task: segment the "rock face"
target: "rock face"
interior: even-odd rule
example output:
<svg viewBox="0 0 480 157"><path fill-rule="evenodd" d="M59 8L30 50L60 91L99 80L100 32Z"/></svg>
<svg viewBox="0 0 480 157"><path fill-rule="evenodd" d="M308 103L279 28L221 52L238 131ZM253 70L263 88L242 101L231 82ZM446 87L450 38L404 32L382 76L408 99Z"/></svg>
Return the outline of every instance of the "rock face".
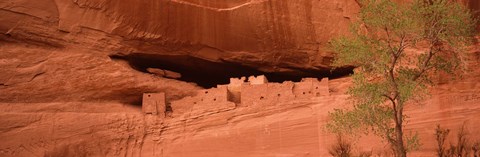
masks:
<svg viewBox="0 0 480 157"><path fill-rule="evenodd" d="M236 80L237 86L219 87L217 92L234 91L226 95L221 95L222 100L231 98L232 102L187 107L169 103L159 107L167 113L152 114L154 109L140 107L143 93L165 93L165 102L199 101L199 91L205 91L191 82L198 76L210 76L201 80L217 86L215 77L266 73L271 74L302 76L329 75L331 54L324 47L331 36L346 33L349 23L354 20L359 7L355 0L111 0L1 0L0 5L0 140L0 156L162 156L166 157L221 156L328 156L328 147L334 143L334 135L325 132L324 126L328 118L328 112L347 105L345 91L349 84L349 78L332 80L327 84L330 94L306 99L294 99L294 95L302 94L300 90L291 89L295 85L266 86L264 92L251 89L250 97L260 96L254 92L276 96L271 91L285 89L286 99L256 101L240 94L242 80ZM409 119L408 130L418 131L424 142L421 151L412 152L417 156L432 156L435 146L433 137L435 125L440 124L453 130L452 136L465 121L472 140L480 138L478 122L480 111L480 72L477 66L480 62L479 48L473 48L470 58L472 71L458 81L444 81L433 90L432 97L408 109ZM376 138L367 138L359 141L362 150L373 148L375 155L389 149ZM162 69L164 74L174 78L180 77L174 73L165 74L167 70L179 72L184 82L148 74L148 68ZM480 10L480 3L475 0L463 0L472 9ZM180 114L174 110L182 107L186 109ZM238 105L243 99L252 103Z"/></svg>
<svg viewBox="0 0 480 157"><path fill-rule="evenodd" d="M229 63L257 69L263 72L274 72L278 73L312 75L321 72L328 73L331 55L325 48L327 42L333 36L347 32L349 23L355 19L359 6L355 0L307 0L293 1L271 0L236 0L228 1L208 0L204 1L196 0L149 0L143 1L133 0L39 0L35 1L17 0L5 0L0 3L0 32L7 34L12 38L16 38L35 43L41 43L58 47L71 46L80 46L84 48L104 51L109 55L132 56L146 56L160 60L166 56L188 56L214 63ZM461 0L473 9L479 9L480 5L476 0ZM175 62L175 66L190 66L180 62Z"/></svg>
<svg viewBox="0 0 480 157"><path fill-rule="evenodd" d="M328 150L335 141L335 136L325 131L325 125L328 119L328 111L348 105L347 96L343 94L350 81L346 78L330 81L328 85L330 94L290 101L285 101L269 104L264 104L257 102L250 104L243 104L232 109L204 112L200 114L194 114L197 110L202 110L201 106L194 106L194 110L184 112L180 115L171 115L166 117L150 114L146 114L129 109L120 110L113 103L89 104L99 106L110 106L106 108L97 107L95 111L87 105L78 105L68 104L68 108L75 108L66 112L46 110L36 104L1 104L0 121L0 136L3 140L0 144L0 156L140 156L189 157L196 156L200 157L215 156L303 156L308 157L329 156ZM454 141L454 136L461 125L465 123L469 139L473 142L480 139L480 126L476 125L480 116L480 83L480 69L474 69L461 80L451 81L445 81L433 90L431 97L417 104L409 104L406 111L408 115L407 133L411 130L419 133L423 145L421 150L412 152L411 156L431 156L435 153L436 144L434 138L434 130L437 124L452 129L450 137L447 141ZM375 155L388 156L389 148L377 138L368 137L358 141L358 151L373 151ZM473 60L470 64L473 68L480 63L480 53L477 51L470 56ZM66 106L62 103L49 103L49 108ZM205 106L212 110L212 106Z"/></svg>
<svg viewBox="0 0 480 157"><path fill-rule="evenodd" d="M160 69L154 68L147 68L146 70L150 73L157 75L157 76L169 78L177 79L181 78L181 74L179 73L167 70Z"/></svg>
<svg viewBox="0 0 480 157"><path fill-rule="evenodd" d="M0 64L1 68L0 83L0 102L5 103L39 103L62 102L116 102L134 105L140 105L142 93L147 92L172 91L167 97L169 99L175 99L194 94L193 90L200 88L192 84L174 80L157 77L151 74L147 74L134 70L126 63L116 62L106 56L102 55L98 52L86 49L70 49L56 48L18 43L15 41L6 41L0 45Z"/></svg>
<svg viewBox="0 0 480 157"><path fill-rule="evenodd" d="M202 104L194 106L189 110L182 110L182 114L176 115L176 106L172 111L167 111L167 116L160 114L143 113L136 107L126 107L114 102L89 102L85 103L61 102L39 103L0 103L0 136L3 140L0 144L0 156L159 156L170 157L251 156L313 156L329 156L328 150L335 142L335 136L325 131L325 125L328 120L328 112L336 108L341 108L349 105L347 97L344 93L350 82L349 78L328 81L328 95L323 94L304 98L296 96L291 100L274 101L276 103L262 103L262 99L250 104L235 105L222 108L212 105L207 105L202 108ZM480 116L480 83L480 70L476 67L480 62L480 53L477 48L470 55L469 66L472 70L462 78L454 81L439 80L440 84L432 89L432 96L421 102L408 105L406 111L408 115L407 132L413 131L418 132L422 141L422 150L411 152L411 156L433 156L436 146L434 132L437 123L453 131L447 141L453 142L458 130L464 123L468 132L468 139L472 142L480 140L480 126L476 125ZM373 151L374 155L388 156L388 146L375 137L367 137L358 141L356 151ZM206 102L215 101L216 96L222 97L219 103L226 102L227 95L215 93L213 97L197 95L191 99L210 98ZM273 85L271 89L268 83L266 90L281 90L283 86ZM265 101L271 100L269 96L274 97L276 92L266 92ZM292 88L287 90L297 95L301 93ZM265 87L257 81L254 85L260 88ZM220 86L216 92L230 87ZM243 79L233 81L234 85L239 84ZM201 94L212 90L199 90ZM242 99L249 100L242 93ZM182 99L173 102L182 102L187 99ZM300 88L308 91L314 89ZM258 98L258 94L251 96ZM165 91L177 93L176 91Z"/></svg>
<svg viewBox="0 0 480 157"><path fill-rule="evenodd" d="M323 71L328 70L330 55L324 48L325 44L331 36L346 32L348 25L359 8L354 0L339 1L323 0L318 1L306 0L297 1L265 0L202 1L196 0L149 0L145 1L117 0L40 0L36 1L14 0L0 1L0 32L7 34L13 38L20 38L31 42L40 43L56 46L79 46L90 49L103 50L113 54L126 56L131 55L147 55L160 58L166 55L179 55L190 56L212 62L231 63L254 68L264 72L304 73L305 70Z"/></svg>

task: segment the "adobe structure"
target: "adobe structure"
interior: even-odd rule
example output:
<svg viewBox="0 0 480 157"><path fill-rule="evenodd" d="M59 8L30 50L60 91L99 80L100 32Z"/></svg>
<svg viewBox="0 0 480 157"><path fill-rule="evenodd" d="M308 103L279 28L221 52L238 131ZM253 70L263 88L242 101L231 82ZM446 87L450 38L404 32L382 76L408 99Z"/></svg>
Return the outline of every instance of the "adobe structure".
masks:
<svg viewBox="0 0 480 157"><path fill-rule="evenodd" d="M228 95L228 89L225 87L219 87L203 90L199 90L196 96L192 97L191 96L175 101L171 101L171 107L173 111L172 114L173 116L182 115L185 113L190 113L190 116L201 115L211 112L218 112L233 109L237 106L235 103L229 100Z"/></svg>
<svg viewBox="0 0 480 157"><path fill-rule="evenodd" d="M143 94L142 105L142 110L145 114L149 114L158 115L161 117L165 117L166 106L165 103L165 94L163 93L145 93Z"/></svg>
<svg viewBox="0 0 480 157"><path fill-rule="evenodd" d="M260 76L250 76L247 82L245 77L237 78L231 78L229 84L225 85L219 85L215 88L199 90L195 96L189 96L182 99L170 102L172 110L172 116L200 116L205 114L225 111L234 109L239 106L270 105L275 105L282 102L288 102L293 100L304 99L329 95L328 78L324 78L320 81L316 78L305 78L298 82L286 81L282 83L269 83L266 77L262 75ZM166 105L164 93L145 93L143 96L143 102L142 106L144 114L158 114L161 116L165 116L165 111Z"/></svg>

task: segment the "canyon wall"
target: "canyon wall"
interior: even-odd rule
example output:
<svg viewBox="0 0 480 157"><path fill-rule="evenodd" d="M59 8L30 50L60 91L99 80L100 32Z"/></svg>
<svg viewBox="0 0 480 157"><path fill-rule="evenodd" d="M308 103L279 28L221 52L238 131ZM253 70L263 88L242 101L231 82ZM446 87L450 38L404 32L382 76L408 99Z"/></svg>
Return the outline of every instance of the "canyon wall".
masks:
<svg viewBox="0 0 480 157"><path fill-rule="evenodd" d="M328 86L330 94L303 99L296 99L270 104L255 103L204 114L195 115L193 110L183 116L167 113L166 117L152 114L144 114L138 109L129 109L119 104L102 102L98 103L79 104L51 103L46 104L12 103L1 103L0 114L0 156L141 156L188 157L197 156L201 157L222 156L270 156L274 157L283 156L291 157L306 156L328 156L328 150L335 142L335 136L325 130L329 112L336 108L341 108L349 105L348 96L344 94L351 82L350 78L329 80ZM434 156L436 146L434 135L437 123L452 130L447 141L453 143L456 134L461 126L465 124L469 140L473 142L480 139L480 126L476 125L480 116L480 70L476 68L480 61L480 53L477 48L470 55L469 72L457 80L450 80L439 78L437 87L431 89L432 95L423 101L408 104L406 111L408 115L406 133L419 132L422 145L420 151L412 151L411 156ZM388 156L389 146L376 137L368 136L357 141L354 151L373 151L374 155ZM193 106L201 109L202 106Z"/></svg>
<svg viewBox="0 0 480 157"><path fill-rule="evenodd" d="M2 101L0 105L0 156L176 156L312 156L328 156L328 147L334 143L334 135L324 131L325 124L328 119L327 113L333 109L346 106L347 96L343 94L349 83L349 78L332 80L329 83L330 96L322 96L304 100L286 101L275 104L254 103L220 112L209 112L200 116L184 116L168 115L165 119L155 115L145 114L140 111L139 107L126 105L118 102L94 101L72 101L28 102L41 97L12 97L20 100L12 102ZM416 156L430 156L434 153L435 143L433 137L435 125L439 124L452 129L451 138L465 122L471 140L480 139L477 125L480 113L480 84L480 72L476 67L480 62L480 54L477 50L473 56L474 62L471 71L462 78L454 81L444 81L437 87L432 89L432 96L417 104L411 104L407 110L409 115L407 128L419 132L423 145L420 151L412 152ZM386 144L371 138L360 142L357 146L367 151L372 148L377 154L389 148ZM178 93L178 90L165 90L164 92ZM174 87L180 82L167 82ZM103 91L97 91L89 94L99 94ZM54 100L58 100L65 96L60 95ZM40 94L42 91L31 91ZM71 93L66 96L75 97ZM64 93L58 90L58 94Z"/></svg>
<svg viewBox="0 0 480 157"><path fill-rule="evenodd" d="M329 80L330 95L306 99L280 102L269 104L254 103L235 107L233 103L224 104L226 109L214 112L206 112L199 116L177 116L166 106L166 118L161 118L162 113L144 114L141 107L142 94L163 92L168 102L196 96L202 88L192 83L161 77L147 73L147 68L164 68L178 67L182 76L189 75L181 72L197 71L203 76L236 73L271 73L301 76L331 76L329 63L333 56L324 48L328 39L336 35L346 33L349 23L355 20L359 7L355 0L139 0L1 0L0 5L0 140L0 156L163 156L167 157L214 156L315 156L328 156L328 147L334 143L335 136L324 131L329 111L349 105L344 93L350 82L349 78ZM480 92L479 50L477 46L470 51L471 69L464 77L454 81L442 81L438 87L432 89L432 96L421 102L408 106L408 129L419 132L423 145L421 150L412 153L416 156L432 156L435 146L433 135L436 124L452 129L451 138L465 122L471 139L479 139ZM359 141L359 149L380 154L389 148L373 136ZM480 3L475 0L464 0L465 4L476 10L480 9ZM163 67L153 67L160 63Z"/></svg>
<svg viewBox="0 0 480 157"><path fill-rule="evenodd" d="M188 56L216 63L229 63L254 68L264 72L276 72L280 73L312 75L316 72L328 72L331 55L325 48L326 44L331 37L348 32L348 24L355 20L359 7L356 0L303 0L293 1L271 0L238 0L228 1L208 0L204 1L194 0L149 0L143 1L133 0L39 0L35 1L19 0L5 0L0 3L0 34L7 34L7 38L19 39L25 42L41 43L58 47L78 46L84 48L103 51L106 55L137 56L155 58L166 63L165 56ZM480 5L476 0L461 0L474 10L478 10ZM187 62L178 61L171 63L177 66L189 66Z"/></svg>
<svg viewBox="0 0 480 157"><path fill-rule="evenodd" d="M313 1L309 0L292 1L270 0L199 1L193 0L152 0L142 1L120 0L40 0L36 1L16 0L5 0L0 3L0 32L8 34L8 38L14 38L56 46L79 46L91 49L107 51L112 54L150 56L161 58L166 55L181 55L190 56L212 62L224 62L248 66L267 72L304 73L297 69L312 70L327 70L331 56L324 48L327 41L332 36L346 32L349 24L355 16L359 8L357 3L353 0L332 1L328 0Z"/></svg>

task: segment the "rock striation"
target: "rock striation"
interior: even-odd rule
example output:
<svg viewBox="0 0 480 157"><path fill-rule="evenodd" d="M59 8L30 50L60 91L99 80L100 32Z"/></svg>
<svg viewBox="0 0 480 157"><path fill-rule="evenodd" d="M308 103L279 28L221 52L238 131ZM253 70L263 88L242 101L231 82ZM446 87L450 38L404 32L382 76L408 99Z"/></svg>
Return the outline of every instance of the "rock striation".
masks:
<svg viewBox="0 0 480 157"><path fill-rule="evenodd" d="M39 44L44 44L59 47L79 46L89 49L107 51L106 54L126 56L131 55L147 55L154 58L160 58L173 55L189 56L215 63L231 63L254 68L264 72L303 73L307 70L320 71L328 71L331 55L325 49L325 44L331 36L346 33L349 24L354 18L359 7L354 0L340 1L320 0L322 1L302 0L297 2L277 0L238 0L230 1L164 0L133 1L129 0L40 0L36 1L14 0L0 1L0 31L8 37Z"/></svg>
<svg viewBox="0 0 480 157"><path fill-rule="evenodd" d="M356 0L111 0L1 0L0 5L0 140L0 156L28 157L33 156L116 156L207 157L216 156L269 157L328 156L328 149L334 142L335 136L325 131L324 127L328 119L328 113L334 109L349 106L348 96L344 94L351 81L349 77L324 81L305 80L297 82L269 83L262 77L231 79L229 84L205 90L195 84L168 78L193 78L186 72L197 71L199 75L209 76L271 73L299 76L332 76L330 65L332 56L325 46L331 36L346 33L351 22L355 20L359 7ZM451 81L439 76L438 86L431 89L432 95L423 101L412 104L407 108L407 131L418 132L423 144L421 150L412 152L412 156L432 156L435 150L434 130L437 123L452 130L451 135L455 134L461 125L466 124L470 140L479 139L480 99L480 72L478 68L480 53L478 45L469 52L469 66L471 70L461 78ZM388 147L377 138L368 137L358 141L359 151L371 151L380 156L387 156ZM461 0L473 10L480 10L480 3L476 0ZM339 76L349 73L343 72Z"/></svg>
<svg viewBox="0 0 480 157"><path fill-rule="evenodd" d="M332 36L347 33L349 23L355 20L359 7L355 0L306 0L294 1L272 0L239 0L229 1L207 0L203 1L195 0L149 0L143 1L133 0L39 0L35 1L17 0L5 0L0 3L0 32L11 38L19 39L24 42L43 44L58 47L78 46L89 49L100 50L110 55L141 55L160 59L172 55L188 56L216 63L230 63L247 66L265 72L273 72L293 74L307 74L312 75L316 72L329 73L331 56L325 45ZM478 10L480 4L474 0L461 0L474 10ZM177 66L187 66L183 63Z"/></svg>
<svg viewBox="0 0 480 157"><path fill-rule="evenodd" d="M67 112L59 111L53 112L39 107L33 108L26 104L0 104L0 138L5 139L0 144L0 156L166 156L184 157L223 156L329 156L328 149L335 141L335 136L325 131L325 125L328 120L328 112L336 108L341 108L349 105L345 89L350 83L350 78L328 80L328 95L312 96L308 98L295 98L274 103L264 104L259 100L246 104L242 99L245 94L242 87L240 103L231 102L228 98L229 88L239 84L245 87L267 88L271 83L250 85L242 78L233 80L232 84L206 90L199 90L196 96L170 101L172 105L172 114L164 116L159 111L156 115L147 108L142 113L131 109L120 111L111 103L89 104L108 107L96 112L87 106L75 106L69 103L68 107L83 108ZM454 81L444 81L432 90L432 96L423 101L408 105L407 109L408 119L407 132L412 131L418 132L422 141L422 150L411 152L411 156L430 156L435 153L434 130L437 124L452 129L451 135L457 134L459 127L465 124L471 140L479 139L479 126L475 125L480 117L479 95L480 91L480 71L475 69L462 78ZM388 147L377 138L373 137L359 139L356 151L372 151L375 155L388 156ZM472 68L480 62L480 53L476 51L470 55ZM273 87L288 86L288 90L282 90L282 93L296 93L290 88L291 83L273 83ZM199 102L195 104L186 100L196 100L203 98L205 103ZM66 105L50 103L50 107ZM178 110L187 105L188 110ZM454 141L453 135L446 141ZM266 93L276 97L275 93ZM178 101L178 107L172 104Z"/></svg>

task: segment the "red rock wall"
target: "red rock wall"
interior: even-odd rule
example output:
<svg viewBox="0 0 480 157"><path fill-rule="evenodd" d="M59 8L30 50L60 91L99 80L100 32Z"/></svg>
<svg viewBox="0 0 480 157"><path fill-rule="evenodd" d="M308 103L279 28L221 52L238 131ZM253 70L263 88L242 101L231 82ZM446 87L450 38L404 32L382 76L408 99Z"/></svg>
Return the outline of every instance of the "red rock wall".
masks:
<svg viewBox="0 0 480 157"><path fill-rule="evenodd" d="M48 113L39 111L23 113L11 112L2 112L0 122L0 137L4 140L0 144L0 156L74 156L78 155L97 156L170 156L174 157L211 156L328 156L328 147L334 143L334 136L324 131L324 127L327 120L327 112L341 106L347 97L343 95L335 95L330 97L319 97L314 99L267 106L259 106L248 108L240 108L225 112L197 117L193 119L167 118L163 123L152 116L132 113L94 113L64 112ZM480 138L478 122L480 111L478 91L480 88L477 81L462 81L444 85L437 89L433 97L424 103L406 112L410 115L408 128L419 132L421 136L423 145L421 151L415 151L413 155L431 156L434 152L435 145L433 137L435 125L441 123L444 127L453 128L452 134L466 121L470 139ZM373 148L374 153L381 153L387 145L371 139L359 142L358 146L366 150Z"/></svg>
<svg viewBox="0 0 480 157"><path fill-rule="evenodd" d="M112 54L164 54L187 55L216 62L227 61L231 63L247 65L263 71L294 71L298 69L328 70L329 53L324 50L325 43L333 35L344 33L359 7L354 0L301 0L297 1L269 0L230 0L226 1L208 0L146 0L142 1L122 0L2 0L0 6L0 109L0 156L210 156L326 156L328 147L334 142L334 136L325 132L324 125L328 119L327 112L345 105L346 96L342 94L348 86L348 80L330 81L329 87L333 94L329 96L270 105L253 106L217 113L210 113L200 116L159 119L155 116L142 114L140 107L126 104L140 104L141 92L165 92L167 101L194 95L199 88L191 84L174 80L159 78L133 70L126 64L107 57ZM408 128L419 132L423 141L423 148L412 155L432 156L435 146L433 136L435 125L440 123L454 131L466 121L471 139L479 139L480 91L480 71L476 68L480 61L480 54L477 50L471 57L473 70L462 79L441 84L425 102L408 109L409 121ZM385 144L370 139L359 142L363 149L370 150L370 145L376 151L388 149ZM478 2L473 0L469 3L472 8L478 8Z"/></svg>
<svg viewBox="0 0 480 157"><path fill-rule="evenodd" d="M141 1L123 0L38 0L34 1L20 0L5 0L0 3L0 32L8 34L13 38L25 41L57 46L79 46L85 48L106 51L110 54L121 54L186 55L214 62L226 62L249 66L266 72L305 73L300 70L328 71L331 55L325 48L327 42L331 37L348 31L348 26L355 18L359 8L356 0L321 0L317 1L309 0L290 1L274 0L240 0L228 1L208 0L204 1L186 0L146 0ZM474 0L463 0L473 10L479 10L478 2Z"/></svg>
<svg viewBox="0 0 480 157"><path fill-rule="evenodd" d="M36 104L1 104L0 121L0 156L75 156L79 155L94 156L167 156L177 157L206 156L318 156L328 156L328 149L335 141L335 136L325 131L325 125L328 120L328 112L336 108L341 108L347 106L347 96L343 94L349 84L349 78L332 80L329 84L330 96L325 96L304 100L299 100L268 105L252 105L222 112L218 112L196 116L167 117L166 119L127 110L120 110L113 112L107 112L84 106L69 106L79 109L66 111L50 110L46 107L42 108ZM457 129L465 123L468 131L469 140L480 139L480 126L476 125L480 116L480 83L480 70L475 68L480 62L480 53L477 51L471 55L470 67L474 68L462 78L454 81L447 81L432 89L432 96L421 102L407 106L406 112L409 116L407 120L407 132L418 131L422 142L422 149L412 152L411 156L433 156L436 145L434 138L434 130L437 124L452 130L449 140L453 142ZM360 140L357 144L358 150L368 151L373 150L374 154L381 154L388 150L388 145L373 137L368 137ZM110 110L114 110L115 104L103 103L96 107L108 105ZM59 103L49 103L50 108L66 105Z"/></svg>
<svg viewBox="0 0 480 157"><path fill-rule="evenodd" d="M80 46L94 49L122 51L122 54L136 53L182 55L188 55L216 62L222 62L220 59L239 64L243 64L258 68L258 64L270 65L260 69L264 71L294 71L293 67L305 69L323 69L327 66L329 54L323 48L330 37L346 31L348 26L358 9L358 5L354 0L338 1L323 0L319 1L306 0L296 1L269 0L201 1L173 0L152 0L142 1L120 0L83 0L79 1L63 0L40 0L36 1L16 0L7 0L0 2L0 32L7 33L13 38L42 42L59 46ZM272 65L277 65L277 69L273 69Z"/></svg>

